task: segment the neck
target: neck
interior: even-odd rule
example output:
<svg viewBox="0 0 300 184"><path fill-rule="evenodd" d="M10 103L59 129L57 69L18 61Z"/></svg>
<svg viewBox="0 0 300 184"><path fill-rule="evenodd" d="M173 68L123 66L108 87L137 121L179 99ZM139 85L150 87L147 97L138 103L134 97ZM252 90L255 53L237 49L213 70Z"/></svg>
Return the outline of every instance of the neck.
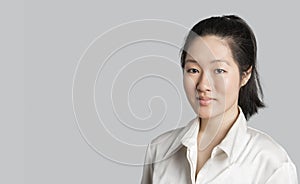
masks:
<svg viewBox="0 0 300 184"><path fill-rule="evenodd" d="M237 105L233 105L232 107L225 112L217 116L210 118L200 118L201 125L199 131L198 136L198 140L200 148L204 150L208 147L215 146L221 142L236 120L239 114L238 106Z"/></svg>

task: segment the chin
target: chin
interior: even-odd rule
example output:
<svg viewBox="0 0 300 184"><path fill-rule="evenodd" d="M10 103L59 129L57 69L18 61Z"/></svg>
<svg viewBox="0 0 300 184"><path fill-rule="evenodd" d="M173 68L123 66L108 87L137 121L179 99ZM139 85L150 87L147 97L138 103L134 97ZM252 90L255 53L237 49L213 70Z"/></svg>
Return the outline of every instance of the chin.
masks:
<svg viewBox="0 0 300 184"><path fill-rule="evenodd" d="M201 109L203 110L198 109L196 113L197 113L198 117L205 119L209 119L209 118L213 117L212 111L211 110L207 110Z"/></svg>
<svg viewBox="0 0 300 184"><path fill-rule="evenodd" d="M217 106L207 106L203 107L198 107L196 111L195 111L196 113L200 118L207 119L215 117L223 113L223 109L221 109Z"/></svg>

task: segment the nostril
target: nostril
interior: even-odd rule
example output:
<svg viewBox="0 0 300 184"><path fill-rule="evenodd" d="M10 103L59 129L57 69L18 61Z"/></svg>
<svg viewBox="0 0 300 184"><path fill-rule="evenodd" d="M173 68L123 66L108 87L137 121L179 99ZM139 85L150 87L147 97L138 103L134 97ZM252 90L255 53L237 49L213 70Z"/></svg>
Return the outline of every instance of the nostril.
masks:
<svg viewBox="0 0 300 184"><path fill-rule="evenodd" d="M199 82L198 84L197 82L196 89L196 90L201 92L202 91L211 91L211 88L209 83L205 83Z"/></svg>

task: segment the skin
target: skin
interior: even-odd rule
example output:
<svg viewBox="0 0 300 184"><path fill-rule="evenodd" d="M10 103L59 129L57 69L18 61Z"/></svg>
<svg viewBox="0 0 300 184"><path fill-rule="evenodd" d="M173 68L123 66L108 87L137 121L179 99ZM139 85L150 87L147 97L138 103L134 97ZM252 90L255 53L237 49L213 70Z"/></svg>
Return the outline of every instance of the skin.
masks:
<svg viewBox="0 0 300 184"><path fill-rule="evenodd" d="M251 68L240 77L239 68L232 56L231 50L227 42L227 40L213 35L201 37L195 38L191 43L187 51L187 56L185 62L183 81L185 91L188 99L193 109L199 118L200 126L198 134L198 154L196 175L209 158L211 154L212 149L221 142L239 115L238 104L239 91L241 87L245 85L251 76ZM211 98L210 103L206 104L200 104L199 97L207 98Z"/></svg>

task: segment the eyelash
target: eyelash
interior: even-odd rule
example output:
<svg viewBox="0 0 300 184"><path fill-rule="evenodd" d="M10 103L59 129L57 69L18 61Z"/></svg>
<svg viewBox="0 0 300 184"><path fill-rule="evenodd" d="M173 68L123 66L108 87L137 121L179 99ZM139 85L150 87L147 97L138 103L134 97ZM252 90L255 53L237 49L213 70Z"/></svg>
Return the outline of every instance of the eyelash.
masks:
<svg viewBox="0 0 300 184"><path fill-rule="evenodd" d="M219 74L227 72L223 69L218 69L220 68L214 70L216 74ZM221 73L219 72L216 71L221 71Z"/></svg>
<svg viewBox="0 0 300 184"><path fill-rule="evenodd" d="M190 68L192 69L188 69L187 72L190 73L199 73L199 70L198 70L194 68ZM194 71L196 70L196 72L191 72L191 70L195 70Z"/></svg>
<svg viewBox="0 0 300 184"><path fill-rule="evenodd" d="M217 68L219 69L215 69L214 72L217 74L221 74L227 72L223 69ZM188 69L187 72L190 73L199 73L199 70L198 70L194 68L190 68L192 69Z"/></svg>

